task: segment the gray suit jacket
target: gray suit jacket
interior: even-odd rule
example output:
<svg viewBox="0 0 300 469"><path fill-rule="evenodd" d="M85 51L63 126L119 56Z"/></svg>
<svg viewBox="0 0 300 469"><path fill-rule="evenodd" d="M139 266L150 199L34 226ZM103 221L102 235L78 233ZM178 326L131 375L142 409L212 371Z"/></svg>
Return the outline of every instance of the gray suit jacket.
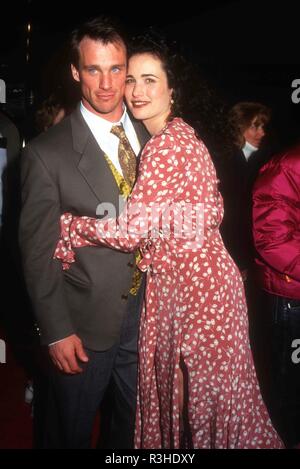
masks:
<svg viewBox="0 0 300 469"><path fill-rule="evenodd" d="M78 107L70 116L29 143L24 150L22 157L22 209L20 225L20 241L26 282L40 330L42 344L48 344L75 333L82 339L85 346L94 350L106 350L118 340L123 316L126 309L126 297L130 289L133 272L134 255L120 252L103 247L87 247L76 250L76 260L68 271L63 272L60 263L52 258L60 233L59 219L61 214L67 211L77 215L95 216L98 204L102 202L110 202L118 209L119 197L119 190L102 152L84 120ZM142 147L150 136L141 123L133 122Z"/></svg>

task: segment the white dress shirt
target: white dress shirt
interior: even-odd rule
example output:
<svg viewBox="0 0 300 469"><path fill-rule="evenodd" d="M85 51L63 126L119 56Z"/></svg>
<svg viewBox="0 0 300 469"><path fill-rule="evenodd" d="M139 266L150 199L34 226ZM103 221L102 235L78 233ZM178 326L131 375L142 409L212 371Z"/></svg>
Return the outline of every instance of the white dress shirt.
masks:
<svg viewBox="0 0 300 469"><path fill-rule="evenodd" d="M127 112L126 106L124 104L124 111L120 120L116 122L112 123L88 110L81 101L80 110L84 119L89 127L102 151L107 155L119 173L123 175L121 167L119 162L118 155L119 138L115 135L111 133L111 128L115 125L119 125L122 123L127 137L136 156L138 155L141 147L138 140L135 130Z"/></svg>
<svg viewBox="0 0 300 469"><path fill-rule="evenodd" d="M245 157L246 161L248 161L252 153L258 150L258 148L254 146L247 141L245 141L245 144L243 148L242 149L243 153Z"/></svg>

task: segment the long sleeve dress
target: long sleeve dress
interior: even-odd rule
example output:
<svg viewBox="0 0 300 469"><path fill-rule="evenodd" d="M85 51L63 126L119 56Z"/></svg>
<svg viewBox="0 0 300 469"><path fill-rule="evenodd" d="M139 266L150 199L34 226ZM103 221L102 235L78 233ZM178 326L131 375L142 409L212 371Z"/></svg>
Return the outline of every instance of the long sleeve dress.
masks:
<svg viewBox="0 0 300 469"><path fill-rule="evenodd" d="M193 448L281 448L282 443L271 423L259 389L249 344L247 312L242 281L238 270L224 247L219 231L223 213L222 199L218 191L215 169L205 146L195 135L194 130L180 118L174 118L163 130L149 141L142 154L137 182L122 214L117 220L99 220L83 217L65 216L62 221L62 237L54 254L67 267L73 262L76 248L92 244L100 244L124 251L140 250L142 257L138 267L147 273L146 295L140 322L138 392L135 444L136 448L180 448L179 367L184 363L187 388L187 410L189 430Z"/></svg>

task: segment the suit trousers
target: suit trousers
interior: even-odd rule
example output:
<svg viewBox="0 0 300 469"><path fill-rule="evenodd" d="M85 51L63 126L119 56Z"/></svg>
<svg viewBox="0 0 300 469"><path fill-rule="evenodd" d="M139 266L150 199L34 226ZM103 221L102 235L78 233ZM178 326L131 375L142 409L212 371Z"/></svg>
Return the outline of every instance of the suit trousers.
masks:
<svg viewBox="0 0 300 469"><path fill-rule="evenodd" d="M135 297L129 293L127 310L123 322L119 342L106 351L94 351L85 349L90 361L86 363L81 363L82 373L74 375L63 374L53 366L50 379L48 407L43 448L90 448L94 422L100 405L108 388L113 393L108 397L112 406L109 429L101 428L105 433L105 446L110 448L125 449L133 447L135 420L137 373L137 345L140 313L144 294L144 281Z"/></svg>
<svg viewBox="0 0 300 469"><path fill-rule="evenodd" d="M300 315L300 300L296 300L278 296L264 291L261 300L261 311L257 312L256 336L253 345L255 352L258 375L264 400L268 408L270 416L274 425L287 447L291 448L300 443Z"/></svg>

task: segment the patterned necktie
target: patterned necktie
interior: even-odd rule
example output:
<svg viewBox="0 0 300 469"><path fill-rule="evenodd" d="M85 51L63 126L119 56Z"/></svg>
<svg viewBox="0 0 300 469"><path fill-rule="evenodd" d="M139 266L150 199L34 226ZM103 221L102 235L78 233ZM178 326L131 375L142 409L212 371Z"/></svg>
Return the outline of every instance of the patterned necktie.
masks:
<svg viewBox="0 0 300 469"><path fill-rule="evenodd" d="M132 188L135 182L136 178L136 157L134 152L126 135L122 124L118 125L112 126L111 133L115 135L119 138L118 157L119 161L123 174L124 178L131 188Z"/></svg>

